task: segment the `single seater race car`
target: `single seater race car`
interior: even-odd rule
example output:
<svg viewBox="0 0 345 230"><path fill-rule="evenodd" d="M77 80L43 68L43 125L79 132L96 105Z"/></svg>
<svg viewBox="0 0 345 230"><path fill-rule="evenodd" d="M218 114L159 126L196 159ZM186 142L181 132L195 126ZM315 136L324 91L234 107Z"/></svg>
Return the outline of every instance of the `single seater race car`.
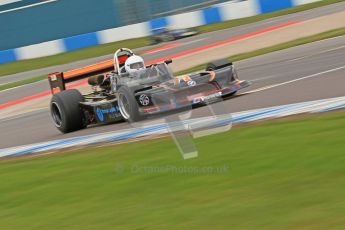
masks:
<svg viewBox="0 0 345 230"><path fill-rule="evenodd" d="M187 37L193 36L198 34L200 33L196 30L192 28L180 29L174 29L174 30L164 27L160 27L162 28L156 28L151 31L152 34L150 38L150 41L152 45L162 42L166 42L175 40Z"/></svg>
<svg viewBox="0 0 345 230"><path fill-rule="evenodd" d="M102 64L82 68L66 72L52 73L48 77L53 95L50 105L51 116L56 127L63 133L75 131L86 127L91 124L106 124L126 120L132 122L139 121L151 115L155 114L212 102L213 99L235 94L239 90L249 86L249 82L239 80L235 69L232 63L226 60L219 60L207 63L206 70L175 78L168 65L173 62L170 60L145 66L143 59L128 49L122 48L115 52L112 67ZM76 89L66 89L66 83L88 77L88 83L92 88L94 92L83 95Z"/></svg>

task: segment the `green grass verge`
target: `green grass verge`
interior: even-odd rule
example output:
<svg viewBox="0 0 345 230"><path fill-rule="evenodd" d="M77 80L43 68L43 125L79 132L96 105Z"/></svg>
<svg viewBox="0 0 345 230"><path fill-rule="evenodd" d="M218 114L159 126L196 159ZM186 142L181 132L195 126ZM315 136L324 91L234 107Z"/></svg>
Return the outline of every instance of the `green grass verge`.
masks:
<svg viewBox="0 0 345 230"><path fill-rule="evenodd" d="M156 140L98 148L92 148L53 155L40 156L32 158L0 161L0 221L2 229L178 229L302 229L344 229L345 223L344 215L345 211L344 195L345 187L345 146L344 142L345 130L345 120L344 111L325 115L316 115L309 117L267 122L260 125L235 128L228 132L194 140L199 151L199 157L191 160L183 161L171 139Z"/></svg>
<svg viewBox="0 0 345 230"><path fill-rule="evenodd" d="M51 66L63 64L79 60L110 54L114 52L118 48L125 47L133 49L135 48L147 46L149 42L147 38L136 38L138 39L133 39L122 41L105 44L61 54L45 57L14 62L0 65L0 76L12 74ZM239 19L208 25L197 27L202 32L207 32L229 28L259 21L274 17L280 16L293 13L327 5L343 1L344 0L324 0L322 1L303 5L288 9L260 15Z"/></svg>
<svg viewBox="0 0 345 230"><path fill-rule="evenodd" d="M326 32L311 36L299 39L284 43L269 47L250 52L245 53L232 56L227 59L233 61L237 61L257 56L280 50L289 48L300 45L317 41L329 38L345 35L345 28L340 28L342 29L337 29ZM11 83L5 84L0 86L0 91L11 88L30 83L38 81L46 78L46 76L38 76L40 77L35 77ZM204 68L206 64L203 64L175 73L177 75L181 75L193 72L200 70Z"/></svg>

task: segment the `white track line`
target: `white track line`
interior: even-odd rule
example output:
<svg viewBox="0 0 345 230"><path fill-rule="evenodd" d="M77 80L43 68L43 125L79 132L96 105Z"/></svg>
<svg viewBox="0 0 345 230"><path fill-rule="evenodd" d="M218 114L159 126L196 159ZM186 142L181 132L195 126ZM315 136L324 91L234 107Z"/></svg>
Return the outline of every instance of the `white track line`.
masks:
<svg viewBox="0 0 345 230"><path fill-rule="evenodd" d="M207 38L202 38L200 39L193 40L186 42L182 43L182 45L180 46L189 45L190 44L199 42L204 40Z"/></svg>
<svg viewBox="0 0 345 230"><path fill-rule="evenodd" d="M36 3L25 6L15 8L7 10L1 11L0 10L0 14L1 14L5 13L19 10L28 8L36 6L45 4L53 2L55 2L58 0L47 0L47 1Z"/></svg>
<svg viewBox="0 0 345 230"><path fill-rule="evenodd" d="M325 71L324 71L314 74L306 76L292 80L280 83L267 86L266 86L256 89L242 93L241 95L247 94L254 93L266 90L277 87L293 83L299 81L316 77L321 76L321 75L337 71L343 69L345 69L345 66L340 66L342 67L339 67Z"/></svg>
<svg viewBox="0 0 345 230"><path fill-rule="evenodd" d="M291 62L300 60L311 57L318 55L323 54L330 52L335 51L342 49L344 49L345 47L345 45L341 46L335 48L329 49L315 53L312 53L312 54L300 57L289 60L287 61L290 62Z"/></svg>
<svg viewBox="0 0 345 230"><path fill-rule="evenodd" d="M20 88L29 86L35 84L36 84L42 81L44 81L47 79L43 79L41 80L25 84L10 88L6 89L0 91L0 94L4 92L9 91L11 90ZM0 84L0 86L3 85L14 83L18 82L19 81L17 81L15 81L11 82ZM22 80L18 80L20 81Z"/></svg>

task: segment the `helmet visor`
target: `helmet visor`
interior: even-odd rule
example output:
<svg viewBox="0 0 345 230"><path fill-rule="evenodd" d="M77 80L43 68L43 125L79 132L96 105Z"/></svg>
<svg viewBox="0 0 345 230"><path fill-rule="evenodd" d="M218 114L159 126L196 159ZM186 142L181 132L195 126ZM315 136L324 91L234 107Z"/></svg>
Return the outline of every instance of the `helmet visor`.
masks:
<svg viewBox="0 0 345 230"><path fill-rule="evenodd" d="M130 64L130 69L139 69L144 68L144 63L140 62L138 62Z"/></svg>

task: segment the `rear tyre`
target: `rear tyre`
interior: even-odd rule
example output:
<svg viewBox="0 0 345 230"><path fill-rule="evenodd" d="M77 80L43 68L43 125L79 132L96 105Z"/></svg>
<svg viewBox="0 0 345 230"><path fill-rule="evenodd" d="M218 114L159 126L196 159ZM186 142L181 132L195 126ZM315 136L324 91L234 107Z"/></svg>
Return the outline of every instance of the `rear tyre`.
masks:
<svg viewBox="0 0 345 230"><path fill-rule="evenodd" d="M51 115L53 119L55 125L62 133L66 133L76 131L85 128L87 125L86 121L85 116L80 108L79 102L85 101L83 97L79 91L75 89L71 89L54 94L51 100L50 107Z"/></svg>
<svg viewBox="0 0 345 230"><path fill-rule="evenodd" d="M127 87L123 86L118 90L118 104L120 112L124 119L130 122L134 122L142 120L144 118L139 112L139 107L137 102L134 96Z"/></svg>

